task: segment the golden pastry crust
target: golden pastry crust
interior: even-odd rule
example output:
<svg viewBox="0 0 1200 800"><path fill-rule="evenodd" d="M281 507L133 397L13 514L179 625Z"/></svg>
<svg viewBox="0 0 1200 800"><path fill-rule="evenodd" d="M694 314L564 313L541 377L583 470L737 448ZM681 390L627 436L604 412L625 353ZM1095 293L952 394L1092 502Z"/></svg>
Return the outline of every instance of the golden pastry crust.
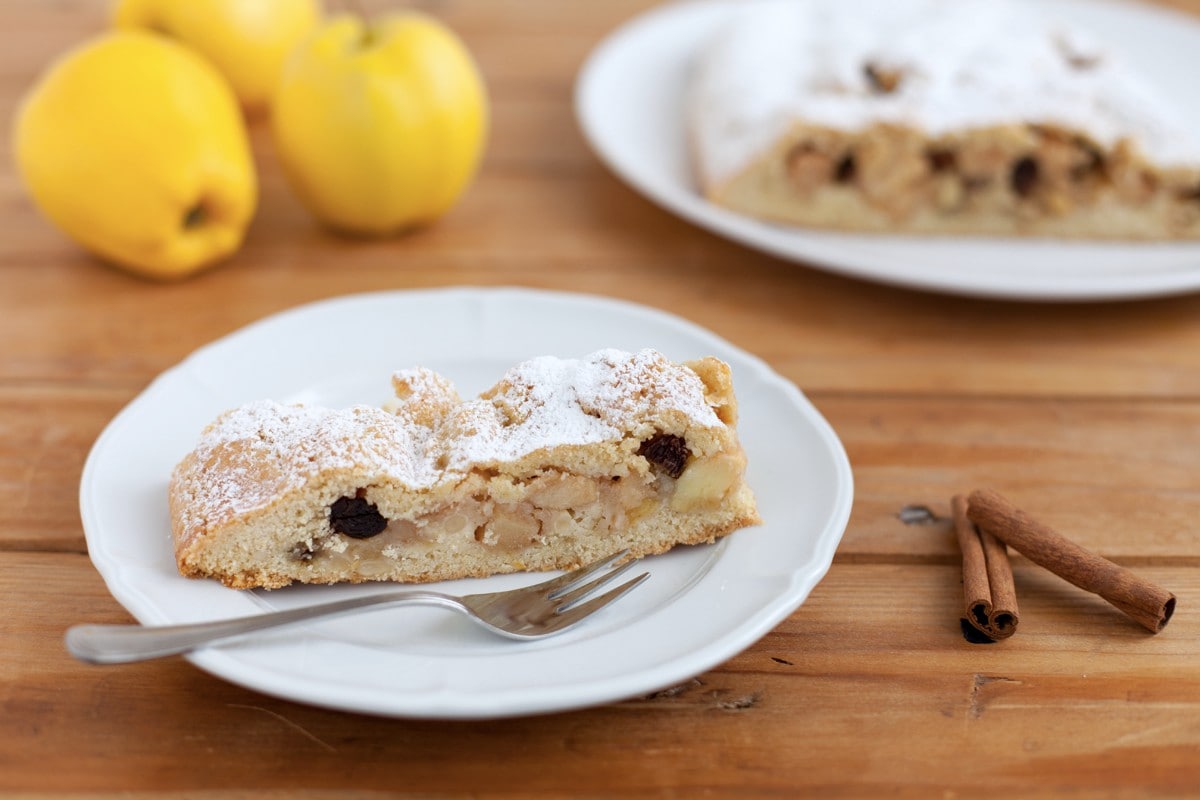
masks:
<svg viewBox="0 0 1200 800"><path fill-rule="evenodd" d="M516 366L478 399L462 402L450 381L424 368L397 373L392 382L397 394L386 410L362 406L337 410L259 402L226 413L206 429L196 449L182 460L172 476L169 497L178 568L187 577L214 577L233 587L280 587L294 582L433 581L517 571L571 568L628 547L637 556L663 552L677 545L709 542L759 520L752 493L744 481L745 457L736 435L736 402L728 366L714 358L678 365L652 350L632 354L608 349L578 360L541 358Z"/></svg>

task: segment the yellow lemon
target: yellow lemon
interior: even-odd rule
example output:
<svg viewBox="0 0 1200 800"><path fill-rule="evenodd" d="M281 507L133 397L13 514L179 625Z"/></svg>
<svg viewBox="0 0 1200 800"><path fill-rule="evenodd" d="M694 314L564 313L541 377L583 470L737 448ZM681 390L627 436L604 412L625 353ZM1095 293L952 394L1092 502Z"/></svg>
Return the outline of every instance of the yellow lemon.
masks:
<svg viewBox="0 0 1200 800"><path fill-rule="evenodd" d="M48 218L87 249L135 273L156 277L181 277L233 253L239 247L255 208L257 185L244 123L233 91L210 64L183 46L150 33L111 33L66 54L48 70L23 100L15 121L14 144L18 168L37 205Z"/></svg>
<svg viewBox="0 0 1200 800"><path fill-rule="evenodd" d="M316 25L321 15L321 4L316 0L119 0L114 9L114 23L122 29L150 29L177 39L208 58L228 79L243 105L250 111L266 108L277 86L283 64L289 53Z"/></svg>
<svg viewBox="0 0 1200 800"><path fill-rule="evenodd" d="M327 22L289 57L273 107L272 127L279 157L288 179L307 208L321 221L339 230L364 235L385 234L438 218L455 203L475 173L485 144L487 116L486 92L479 71L460 39L439 21L417 12L397 12L367 24L352 16L340 16Z"/></svg>

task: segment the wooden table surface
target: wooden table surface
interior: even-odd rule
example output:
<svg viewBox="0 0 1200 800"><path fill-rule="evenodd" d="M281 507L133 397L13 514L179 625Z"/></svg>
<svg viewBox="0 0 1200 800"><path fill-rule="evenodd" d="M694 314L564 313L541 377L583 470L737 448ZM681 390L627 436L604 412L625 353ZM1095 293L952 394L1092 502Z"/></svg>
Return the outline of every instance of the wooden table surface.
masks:
<svg viewBox="0 0 1200 800"><path fill-rule="evenodd" d="M572 116L572 81L588 51L648 2L464 1L427 4L460 32L482 64L492 98L493 127L483 171L460 205L436 226L408 237L368 242L339 239L316 226L287 191L261 126L254 129L262 186L261 208L242 251L231 262L187 282L164 286L129 277L95 262L36 214L7 158L0 165L0 698L0 792L112 793L127 791L232 797L253 789L283 796L459 795L464 796L749 796L1068 797L1197 796L1200 777L1200 295L1104 304L1029 304L937 296L859 282L761 255L694 228L648 202L611 175L590 152ZM852 517L828 575L798 610L746 651L676 687L603 707L531 718L469 722L384 719L325 710L260 695L212 677L179 658L126 667L86 667L65 653L61 634L72 623L130 621L88 560L76 497L83 461L104 425L156 375L205 343L277 310L345 293L451 285L518 286L573 290L629 300L680 314L761 357L805 392L841 436L853 467L856 491ZM988 646L963 640L958 550L948 523L904 524L900 509L920 503L944 514L952 494L990 486L1080 543L1163 584L1178 595L1178 613L1162 634L1151 636L1104 603L1018 557L1013 561L1023 620L1015 638ZM0 8L0 114L7 137L17 99L52 56L104 28L101 2L7 0Z"/></svg>

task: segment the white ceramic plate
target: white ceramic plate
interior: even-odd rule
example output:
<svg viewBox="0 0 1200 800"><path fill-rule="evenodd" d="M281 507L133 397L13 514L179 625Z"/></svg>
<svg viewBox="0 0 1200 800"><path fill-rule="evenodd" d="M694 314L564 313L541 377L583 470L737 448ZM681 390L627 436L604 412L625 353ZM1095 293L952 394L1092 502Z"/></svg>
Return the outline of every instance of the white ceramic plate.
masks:
<svg viewBox="0 0 1200 800"><path fill-rule="evenodd" d="M960 294L1031 300L1098 300L1166 295L1200 289L1200 244L1095 244L1034 240L1015 241L987 238L928 239L828 233L772 225L729 212L708 203L697 191L691 171L683 119L684 91L692 62L703 45L741 3L730 0L669 5L647 13L624 25L597 47L581 71L576 86L576 111L581 127L596 152L617 175L648 198L689 221L725 237L772 254L850 276L909 287ZM1167 96L1177 99L1180 110L1200 129L1200 86L1192 67L1200 50L1200 22L1181 13L1107 0L1036 0L1037 4L1079 24L1105 41L1119 43L1127 59L1158 84Z"/></svg>
<svg viewBox="0 0 1200 800"><path fill-rule="evenodd" d="M852 501L852 475L836 434L797 389L759 360L691 323L651 309L587 296L509 289L455 289L358 295L330 300L278 314L216 341L163 374L115 418L97 440L85 466L79 496L90 555L114 596L143 624L167 624L230 617L380 591L381 585L297 587L271 592L234 591L212 581L183 579L175 572L165 494L172 467L194 445L201 428L228 407L263 398L341 406L386 401L393 370L421 363L453 379L466 397L492 385L508 367L537 354L577 357L607 346L631 350L652 346L675 360L714 354L731 364L743 414L740 429L764 525L739 532L714 546L682 548L645 561L652 577L630 595L578 629L536 643L519 643L489 635L456 615L434 609L391 609L274 632L255 641L212 648L188 657L212 674L265 693L329 707L390 716L483 718L563 710L631 697L677 683L720 663L753 643L799 606L827 570L847 521ZM499 590L538 581L545 576L513 575L438 585L455 593Z"/></svg>

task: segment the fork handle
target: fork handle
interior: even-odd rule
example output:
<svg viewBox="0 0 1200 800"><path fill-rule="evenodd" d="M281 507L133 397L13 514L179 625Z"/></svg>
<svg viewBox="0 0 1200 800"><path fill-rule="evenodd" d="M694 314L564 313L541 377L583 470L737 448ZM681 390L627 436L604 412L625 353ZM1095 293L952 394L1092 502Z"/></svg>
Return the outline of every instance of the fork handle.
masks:
<svg viewBox="0 0 1200 800"><path fill-rule="evenodd" d="M456 597L422 589L365 596L319 605L211 622L164 626L120 625L100 625L92 624L73 626L65 633L65 644L71 654L82 661L98 664L128 663L184 653L204 645L228 641L256 631L294 624L318 618L342 615L370 607L408 605L431 605L459 610L465 610Z"/></svg>

